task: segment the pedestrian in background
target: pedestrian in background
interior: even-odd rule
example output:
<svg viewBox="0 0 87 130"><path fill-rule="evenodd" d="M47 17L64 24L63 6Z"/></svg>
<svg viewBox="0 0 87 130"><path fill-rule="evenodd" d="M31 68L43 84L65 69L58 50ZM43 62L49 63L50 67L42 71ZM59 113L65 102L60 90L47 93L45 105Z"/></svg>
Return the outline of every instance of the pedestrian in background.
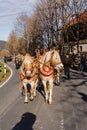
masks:
<svg viewBox="0 0 87 130"><path fill-rule="evenodd" d="M80 71L83 71L84 69L85 59L85 55L81 55L80 64L79 68L80 66Z"/></svg>
<svg viewBox="0 0 87 130"><path fill-rule="evenodd" d="M64 67L64 71L65 75L69 80L70 78L70 64L71 66L70 62L70 58L68 54L66 54L63 61Z"/></svg>

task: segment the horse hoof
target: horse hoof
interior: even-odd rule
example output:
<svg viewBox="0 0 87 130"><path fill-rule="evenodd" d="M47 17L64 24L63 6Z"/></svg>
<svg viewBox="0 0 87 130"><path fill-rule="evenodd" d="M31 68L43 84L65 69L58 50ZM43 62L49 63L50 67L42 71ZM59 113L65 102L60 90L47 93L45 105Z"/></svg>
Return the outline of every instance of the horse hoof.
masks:
<svg viewBox="0 0 87 130"><path fill-rule="evenodd" d="M45 102L48 103L48 100L45 99Z"/></svg>
<svg viewBox="0 0 87 130"><path fill-rule="evenodd" d="M60 86L60 82L54 82L55 85Z"/></svg>
<svg viewBox="0 0 87 130"><path fill-rule="evenodd" d="M33 96L36 98L36 95Z"/></svg>
<svg viewBox="0 0 87 130"><path fill-rule="evenodd" d="M24 104L28 104L28 102L24 101Z"/></svg>
<svg viewBox="0 0 87 130"><path fill-rule="evenodd" d="M35 98L30 98L30 101L33 101L34 99Z"/></svg>
<svg viewBox="0 0 87 130"><path fill-rule="evenodd" d="M50 105L53 103L49 102L47 103Z"/></svg>
<svg viewBox="0 0 87 130"><path fill-rule="evenodd" d="M24 96L24 94L25 93L21 92L21 96Z"/></svg>
<svg viewBox="0 0 87 130"><path fill-rule="evenodd" d="M57 86L60 86L60 82L59 83L58 81Z"/></svg>
<svg viewBox="0 0 87 130"><path fill-rule="evenodd" d="M33 101L35 99L30 99L30 101Z"/></svg>
<svg viewBox="0 0 87 130"><path fill-rule="evenodd" d="M36 94L34 94L33 97L36 97Z"/></svg>

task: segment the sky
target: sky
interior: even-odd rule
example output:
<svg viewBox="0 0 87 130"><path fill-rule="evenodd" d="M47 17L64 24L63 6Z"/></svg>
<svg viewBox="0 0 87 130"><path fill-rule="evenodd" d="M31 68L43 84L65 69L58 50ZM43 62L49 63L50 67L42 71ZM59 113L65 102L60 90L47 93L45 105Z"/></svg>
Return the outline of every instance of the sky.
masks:
<svg viewBox="0 0 87 130"><path fill-rule="evenodd" d="M32 14L37 0L0 0L0 40L2 40L7 41L10 33L13 29L14 27L15 21L16 23L16 18L24 12L28 14L29 15L31 15Z"/></svg>

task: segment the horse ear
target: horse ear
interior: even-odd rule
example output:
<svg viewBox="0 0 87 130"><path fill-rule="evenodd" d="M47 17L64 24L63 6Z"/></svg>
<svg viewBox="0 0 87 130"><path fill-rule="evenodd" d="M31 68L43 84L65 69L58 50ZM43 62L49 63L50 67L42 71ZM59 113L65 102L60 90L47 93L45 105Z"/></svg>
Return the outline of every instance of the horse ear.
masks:
<svg viewBox="0 0 87 130"><path fill-rule="evenodd" d="M52 51L51 56L52 57L54 53L54 51Z"/></svg>

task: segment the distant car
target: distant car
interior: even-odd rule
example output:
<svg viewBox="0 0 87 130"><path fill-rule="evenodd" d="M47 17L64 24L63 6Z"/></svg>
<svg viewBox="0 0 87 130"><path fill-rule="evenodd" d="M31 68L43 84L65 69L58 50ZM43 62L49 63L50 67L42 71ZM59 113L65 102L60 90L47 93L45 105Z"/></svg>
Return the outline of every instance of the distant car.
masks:
<svg viewBox="0 0 87 130"><path fill-rule="evenodd" d="M6 55L8 56L4 56L4 61L5 63L9 61L12 61L12 56L10 55Z"/></svg>
<svg viewBox="0 0 87 130"><path fill-rule="evenodd" d="M15 57L15 65L16 69L19 69L22 63L22 61L19 57Z"/></svg>

